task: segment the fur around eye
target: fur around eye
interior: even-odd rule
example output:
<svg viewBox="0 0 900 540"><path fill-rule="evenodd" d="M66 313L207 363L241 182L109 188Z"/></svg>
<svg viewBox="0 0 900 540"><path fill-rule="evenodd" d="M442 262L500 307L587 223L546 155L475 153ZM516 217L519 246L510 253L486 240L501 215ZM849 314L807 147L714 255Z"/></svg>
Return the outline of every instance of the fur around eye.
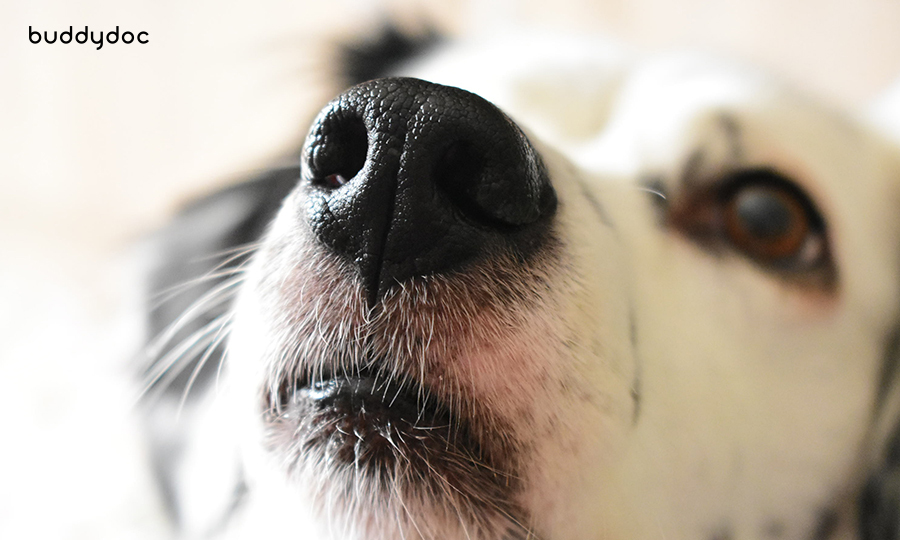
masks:
<svg viewBox="0 0 900 540"><path fill-rule="evenodd" d="M769 269L795 277L834 274L827 247L825 223L815 206L802 190L791 180L775 170L766 168L751 168L736 171L725 175L711 186L686 195L673 206L669 219L670 225L705 247L718 251L726 250L738 253Z"/></svg>

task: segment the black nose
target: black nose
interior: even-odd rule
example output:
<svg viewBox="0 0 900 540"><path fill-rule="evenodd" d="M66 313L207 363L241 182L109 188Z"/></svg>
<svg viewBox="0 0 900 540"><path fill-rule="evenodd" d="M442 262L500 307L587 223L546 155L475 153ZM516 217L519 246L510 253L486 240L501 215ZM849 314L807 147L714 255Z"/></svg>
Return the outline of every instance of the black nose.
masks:
<svg viewBox="0 0 900 540"><path fill-rule="evenodd" d="M392 78L371 81L352 88L331 102L319 115L305 143L303 171L307 219L318 240L351 262L359 272L371 304L396 285L412 277L454 272L484 257L502 254L525 260L540 246L556 208L556 197L540 157L519 128L495 106L470 92L413 79Z"/></svg>

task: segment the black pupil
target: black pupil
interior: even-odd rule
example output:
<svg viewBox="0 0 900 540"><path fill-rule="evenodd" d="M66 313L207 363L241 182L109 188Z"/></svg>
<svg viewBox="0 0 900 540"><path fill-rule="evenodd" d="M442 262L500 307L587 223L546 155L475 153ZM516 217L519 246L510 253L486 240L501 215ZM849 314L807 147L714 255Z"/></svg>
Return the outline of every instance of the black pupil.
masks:
<svg viewBox="0 0 900 540"><path fill-rule="evenodd" d="M752 236L763 239L776 239L785 235L789 234L794 224L794 216L792 210L778 194L772 193L770 189L751 188L745 190L739 194L735 203L735 209L740 220L747 233Z"/></svg>

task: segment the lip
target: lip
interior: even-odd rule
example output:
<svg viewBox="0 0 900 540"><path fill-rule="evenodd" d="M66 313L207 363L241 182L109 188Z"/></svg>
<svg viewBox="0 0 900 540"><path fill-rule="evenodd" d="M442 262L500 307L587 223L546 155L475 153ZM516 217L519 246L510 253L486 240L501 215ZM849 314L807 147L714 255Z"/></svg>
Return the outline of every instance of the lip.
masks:
<svg viewBox="0 0 900 540"><path fill-rule="evenodd" d="M287 434L307 452L314 452L338 465L350 465L357 469L379 471L392 470L397 463L426 467L431 466L445 454L463 452L474 457L480 453L464 422L424 388L408 380L387 377L367 369L353 374L323 377L314 381L302 381L294 388L276 422L289 429L280 431Z"/></svg>
<svg viewBox="0 0 900 540"><path fill-rule="evenodd" d="M320 378L302 380L285 389L280 410L271 410L267 416L268 448L289 473L299 475L320 501L332 496L337 486L357 508L374 508L398 500L409 500L435 511L446 511L472 522L474 527L499 528L510 538L524 538L527 534L520 524L530 521L515 502L515 495L521 487L514 450L495 425L483 426L484 420L448 406L425 387L408 378L390 378L371 368L337 376L332 372Z"/></svg>
<svg viewBox="0 0 900 540"><path fill-rule="evenodd" d="M360 370L332 371L320 377L306 377L281 389L279 410L270 410L266 417L267 447L290 473L298 473L313 485L343 486L358 504L378 505L399 495L457 512L464 509L480 522L487 523L487 516L496 516L504 523L512 516L519 516L510 526L527 521L513 499L520 487L514 442L501 434L509 432L494 418L478 416L478 411L453 408L411 377L389 377L377 369L386 363L373 361ZM462 396L454 396L451 403L462 401Z"/></svg>
<svg viewBox="0 0 900 540"><path fill-rule="evenodd" d="M355 418L377 429L400 423L414 429L427 427L432 429L450 425L451 419L448 409L421 387L408 381L389 378L366 372L356 374L321 379L296 388L294 402L305 402L317 414L346 419Z"/></svg>

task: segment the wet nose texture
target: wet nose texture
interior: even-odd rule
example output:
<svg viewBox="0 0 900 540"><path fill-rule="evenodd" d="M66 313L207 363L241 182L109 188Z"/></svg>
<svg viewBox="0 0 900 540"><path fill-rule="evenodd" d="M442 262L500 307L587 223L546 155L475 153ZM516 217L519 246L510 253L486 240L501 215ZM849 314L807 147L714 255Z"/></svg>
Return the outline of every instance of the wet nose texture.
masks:
<svg viewBox="0 0 900 540"><path fill-rule="evenodd" d="M349 261L358 270L372 307L392 287L414 277L453 272L482 258L502 253L526 261L538 248L547 235L556 207L556 197L539 155L518 127L496 107L474 94L459 89L406 78L377 79L352 88L331 102L319 115L305 143L303 161L304 212L310 226L319 241Z"/></svg>

